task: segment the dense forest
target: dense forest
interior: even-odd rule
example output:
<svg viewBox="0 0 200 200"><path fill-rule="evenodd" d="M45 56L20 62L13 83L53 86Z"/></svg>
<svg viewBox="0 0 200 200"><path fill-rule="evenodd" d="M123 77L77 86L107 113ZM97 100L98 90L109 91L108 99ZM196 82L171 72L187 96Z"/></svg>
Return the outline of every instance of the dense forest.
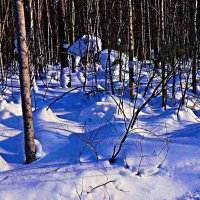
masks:
<svg viewBox="0 0 200 200"><path fill-rule="evenodd" d="M162 85L162 105L166 110L167 102L167 84L172 77L172 86L170 90L173 100L175 99L176 83L176 77L177 73L186 77L184 90L181 78L180 86L182 89L182 98L179 104L179 109L184 104L184 100L187 92L191 85L193 93L197 93L197 85L199 81L197 78L197 70L200 61L199 57L200 53L200 31L199 27L200 19L200 5L197 0L178 0L174 1L154 0L149 1L145 0L119 0L115 1L103 0L80 0L76 1L72 0L52 1L51 0L37 1L28 0L22 1L15 1L15 7L11 0L1 0L0 29L0 58L1 80L1 87L5 88L7 78L16 71L19 55L21 70L21 90L22 94L29 93L28 96L22 95L22 105L24 113L25 126L29 134L33 132L33 127L29 122L32 117L31 111L30 88L27 90L27 85L33 84L33 80L37 79L47 72L50 65L61 65L61 71L60 78L62 87L66 86L71 87L70 71L75 72L78 66L76 59L80 56L80 62L85 70L82 76L83 89L86 85L86 76L88 63L93 64L95 74L98 70L94 67L97 62L100 62L100 53L102 49L108 49L108 66L106 65L106 77L105 82L110 81L110 89L113 95L115 90L111 59L112 50L119 51L119 58L117 62L119 63L119 82L124 82L122 67L123 64L122 59L123 55L128 55L129 63L129 90L130 98L134 99L134 70L131 64L136 57L142 64L149 63L153 63L153 73L143 94L144 97L157 71L161 70L161 78L162 80L158 86ZM75 51L70 52L69 46L75 43L80 37L86 45L86 49L84 53ZM128 129L133 126L137 117L137 113L132 120ZM135 79L137 91L139 91L139 81ZM149 100L155 96L159 92L155 90ZM69 78L68 84L64 79L66 73ZM192 76L191 84L189 80L190 73ZM27 146L34 146L33 141ZM94 75L97 86L97 75ZM189 69L185 66L190 62ZM70 70L64 70L71 65ZM30 75L32 83L28 80ZM96 49L90 47L96 45ZM108 85L104 88L109 90ZM114 152L112 159L116 156ZM1 89L3 95L4 89ZM91 41L95 43L91 45ZM27 65L29 69L25 69Z"/></svg>
<svg viewBox="0 0 200 200"><path fill-rule="evenodd" d="M131 199L168 199L200 199L199 180L200 98L200 4L199 0L0 0L0 179L3 183L0 187L0 193L5 191L5 199L38 199L37 194L43 199ZM24 189L29 191L31 195L25 194ZM14 181L16 187L11 192ZM22 163L30 164L23 167Z"/></svg>
<svg viewBox="0 0 200 200"><path fill-rule="evenodd" d="M129 52L131 47L135 55L141 60L152 59L161 59L163 54L167 63L173 63L173 59L181 59L194 58L194 63L199 53L199 48L200 32L199 28L200 14L200 5L197 0L165 0L116 0L112 1L106 0L65 0L61 1L45 0L42 1L24 0L26 24L27 40L30 57L30 61L39 71L38 66L44 68L48 64L55 63L59 58L60 43L64 41L71 44L84 35L91 35L101 37L103 48L118 49L124 52ZM11 0L1 0L0 31L0 61L1 71L8 69L10 64L16 59L16 36L14 5ZM122 39L119 46L118 39ZM154 56L152 58L152 52L154 52Z"/></svg>

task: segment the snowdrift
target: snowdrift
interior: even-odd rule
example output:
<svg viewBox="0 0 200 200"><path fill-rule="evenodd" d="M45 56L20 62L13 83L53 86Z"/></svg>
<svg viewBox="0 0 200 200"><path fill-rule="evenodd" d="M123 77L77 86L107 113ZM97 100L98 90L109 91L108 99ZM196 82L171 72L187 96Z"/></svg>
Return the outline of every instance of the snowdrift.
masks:
<svg viewBox="0 0 200 200"><path fill-rule="evenodd" d="M68 53L73 55L78 56L82 58L86 56L87 52L87 48L89 51L89 55L93 55L101 51L102 49L102 43L100 38L94 36L88 35L84 35L78 40L68 49Z"/></svg>
<svg viewBox="0 0 200 200"><path fill-rule="evenodd" d="M2 156L0 154L0 173L2 171L9 170L11 168L8 163L4 160Z"/></svg>

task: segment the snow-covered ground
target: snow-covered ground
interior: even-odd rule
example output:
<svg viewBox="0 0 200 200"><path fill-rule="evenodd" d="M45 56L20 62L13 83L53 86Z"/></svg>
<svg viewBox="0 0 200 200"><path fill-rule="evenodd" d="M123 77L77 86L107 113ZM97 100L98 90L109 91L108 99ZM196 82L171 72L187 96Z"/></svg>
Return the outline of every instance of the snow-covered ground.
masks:
<svg viewBox="0 0 200 200"><path fill-rule="evenodd" d="M120 139L125 133L124 113L126 117L126 124L130 121L132 114L132 104L126 96L123 102L124 115L118 108L115 101L120 102L117 96L112 97L103 92L87 94L79 88L72 91L56 102L47 110L48 105L65 92L72 89L60 88L57 81L52 79L47 90L42 81L38 81L38 91L33 95L35 138L38 160L28 165L24 165L23 136L22 116L19 92L19 81L15 79L13 92L8 86L5 95L0 98L0 200L53 200L78 199L147 200L176 200L200 199L200 112L198 100L195 105L197 109L194 111L184 106L180 111L177 119L177 105L169 104L165 112L161 107L161 97L156 97L141 111L136 124L124 144L121 152L113 164L109 163L115 145L119 145ZM72 88L81 86L75 72L72 76ZM138 94L138 105L146 101ZM88 84L92 83L92 79L88 76ZM100 75L98 81L103 82Z"/></svg>

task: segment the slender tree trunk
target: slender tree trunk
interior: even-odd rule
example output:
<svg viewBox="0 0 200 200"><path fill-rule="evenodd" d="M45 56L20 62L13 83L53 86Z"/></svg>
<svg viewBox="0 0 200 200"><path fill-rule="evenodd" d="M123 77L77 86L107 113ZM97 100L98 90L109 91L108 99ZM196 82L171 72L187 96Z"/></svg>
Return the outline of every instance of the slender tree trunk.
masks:
<svg viewBox="0 0 200 200"><path fill-rule="evenodd" d="M160 30L161 32L160 27L161 27L160 24L160 12L156 12L156 27L158 31L157 32L156 50L156 54L158 57L158 64L160 60L160 59L158 55L159 55L160 47ZM160 8L160 4L159 0L155 0L155 6L156 10L160 11L159 10Z"/></svg>
<svg viewBox="0 0 200 200"><path fill-rule="evenodd" d="M65 0L59 0L58 3L58 7L59 27L60 45L60 53L61 71L61 76L60 74L62 81L61 79L61 86L64 87L71 87L71 75L70 70L71 70L69 65L68 58L67 50L65 46L64 46L66 43L66 34L65 17ZM69 79L69 81L66 86L65 83L66 82L62 80L65 79L67 78L65 77L66 75Z"/></svg>
<svg viewBox="0 0 200 200"><path fill-rule="evenodd" d="M133 12L132 8L133 4L132 5L132 0L129 0L129 6L128 4L129 8L129 85L130 99L133 99L134 95L134 90L133 73L133 64L131 62L133 61L134 51L134 41L133 24Z"/></svg>
<svg viewBox="0 0 200 200"><path fill-rule="evenodd" d="M141 46L142 56L142 60L146 60L146 50L145 45L146 47L145 31L145 15L144 11L145 5L145 0L142 0L140 1L141 3L140 7L141 6L140 10L141 14Z"/></svg>
<svg viewBox="0 0 200 200"><path fill-rule="evenodd" d="M113 95L115 91L114 90L113 75L112 71L111 59L110 57L112 48L111 45L111 23L110 12L111 12L113 8L112 5L113 5L111 1L106 1L106 6L105 4L106 8L105 7L106 11L106 16L108 17L106 23L108 24L106 25L107 39L108 55L106 68L106 76L108 75L109 77L109 78L111 89ZM108 73L107 75L107 71Z"/></svg>
<svg viewBox="0 0 200 200"><path fill-rule="evenodd" d="M21 91L22 107L23 114L24 128L24 135L26 162L27 163L29 163L35 160L35 151L34 134L34 130L32 112L32 106L30 88L30 78L29 69L28 50L26 38L25 20L24 11L24 1L22 0L15 0L15 6L16 22L17 32L18 52L19 56L20 76L20 87Z"/></svg>
<svg viewBox="0 0 200 200"><path fill-rule="evenodd" d="M197 73L197 12L198 4L198 0L195 0L194 3L194 8L195 12L194 10L193 23L193 48L192 57L193 55L192 62L192 89L193 93L196 93L197 81L197 77L196 79Z"/></svg>
<svg viewBox="0 0 200 200"><path fill-rule="evenodd" d="M172 98L174 104L175 102L175 95L176 79L176 68L175 64L176 60L176 45L175 40L176 30L175 30L176 28L175 17L177 13L176 12L176 4L173 6L172 0L170 0L170 8L169 8L171 13L170 14L170 19L169 23L172 24L169 26L170 32L169 30L170 44L170 50L171 58L172 74Z"/></svg>
<svg viewBox="0 0 200 200"><path fill-rule="evenodd" d="M0 41L0 66L1 80L0 81L3 81L5 77L4 78L4 73L3 60L3 56L1 48L2 49L1 39Z"/></svg>
<svg viewBox="0 0 200 200"><path fill-rule="evenodd" d="M122 36L122 26L121 28L122 24L122 0L119 0L119 7L118 11L119 15L119 33L118 44L119 58L120 62L119 65L120 63L119 70L119 81L122 82L122 46L121 42Z"/></svg>
<svg viewBox="0 0 200 200"><path fill-rule="evenodd" d="M72 26L71 35L71 46L75 41L75 18L76 20L75 11L75 4L74 0L71 0L71 28ZM73 55L72 57L72 71L74 74L75 70L75 59Z"/></svg>
<svg viewBox="0 0 200 200"><path fill-rule="evenodd" d="M29 16L29 23L28 32L28 36L29 40L32 40L34 35L33 34L33 25L34 27L33 18L33 11L32 4L32 0L29 0L27 6L28 6Z"/></svg>
<svg viewBox="0 0 200 200"><path fill-rule="evenodd" d="M71 29L72 33L71 32L72 35L71 43L72 45L75 41L75 4L74 0L71 0L71 21L72 31Z"/></svg>
<svg viewBox="0 0 200 200"><path fill-rule="evenodd" d="M148 49L149 47L148 54L150 60L151 58L151 53L152 47L151 32L151 28L150 13L150 4L149 6L150 2L148 0L147 3L147 16L148 30L148 42L149 44Z"/></svg>
<svg viewBox="0 0 200 200"><path fill-rule="evenodd" d="M160 14L160 34L161 48L160 57L161 55L161 60L162 76L162 105L166 111L167 94L166 77L165 63L166 51L166 47L164 33L164 0L161 1Z"/></svg>

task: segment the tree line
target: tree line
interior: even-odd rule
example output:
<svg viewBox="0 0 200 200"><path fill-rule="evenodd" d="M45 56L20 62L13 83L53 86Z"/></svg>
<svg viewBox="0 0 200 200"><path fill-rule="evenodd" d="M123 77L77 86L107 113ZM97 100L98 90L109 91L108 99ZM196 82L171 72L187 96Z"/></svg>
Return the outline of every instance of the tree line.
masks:
<svg viewBox="0 0 200 200"><path fill-rule="evenodd" d="M155 58L160 59L161 54L165 55L170 61L175 58L192 57L199 55L199 46L200 32L199 28L200 12L200 6L197 0L112 0L64 0L60 1L50 0L24 0L25 8L26 28L28 35L27 41L30 51L30 57L31 61L36 67L41 66L55 62L59 57L60 40L64 40L72 44L83 35L88 34L97 36L101 38L103 43L103 49L110 47L112 49L118 48L116 39L121 38L121 49L128 52L129 47L129 43L133 43L134 55L137 55L141 60L150 59L153 51ZM16 35L15 24L14 5L11 0L2 0L0 8L0 61L1 71L7 68L11 61L15 59L15 43ZM63 20L63 28L61 28L61 21ZM134 36L130 39L131 34ZM129 22L131 17L131 25ZM132 13L130 16L130 10Z"/></svg>

